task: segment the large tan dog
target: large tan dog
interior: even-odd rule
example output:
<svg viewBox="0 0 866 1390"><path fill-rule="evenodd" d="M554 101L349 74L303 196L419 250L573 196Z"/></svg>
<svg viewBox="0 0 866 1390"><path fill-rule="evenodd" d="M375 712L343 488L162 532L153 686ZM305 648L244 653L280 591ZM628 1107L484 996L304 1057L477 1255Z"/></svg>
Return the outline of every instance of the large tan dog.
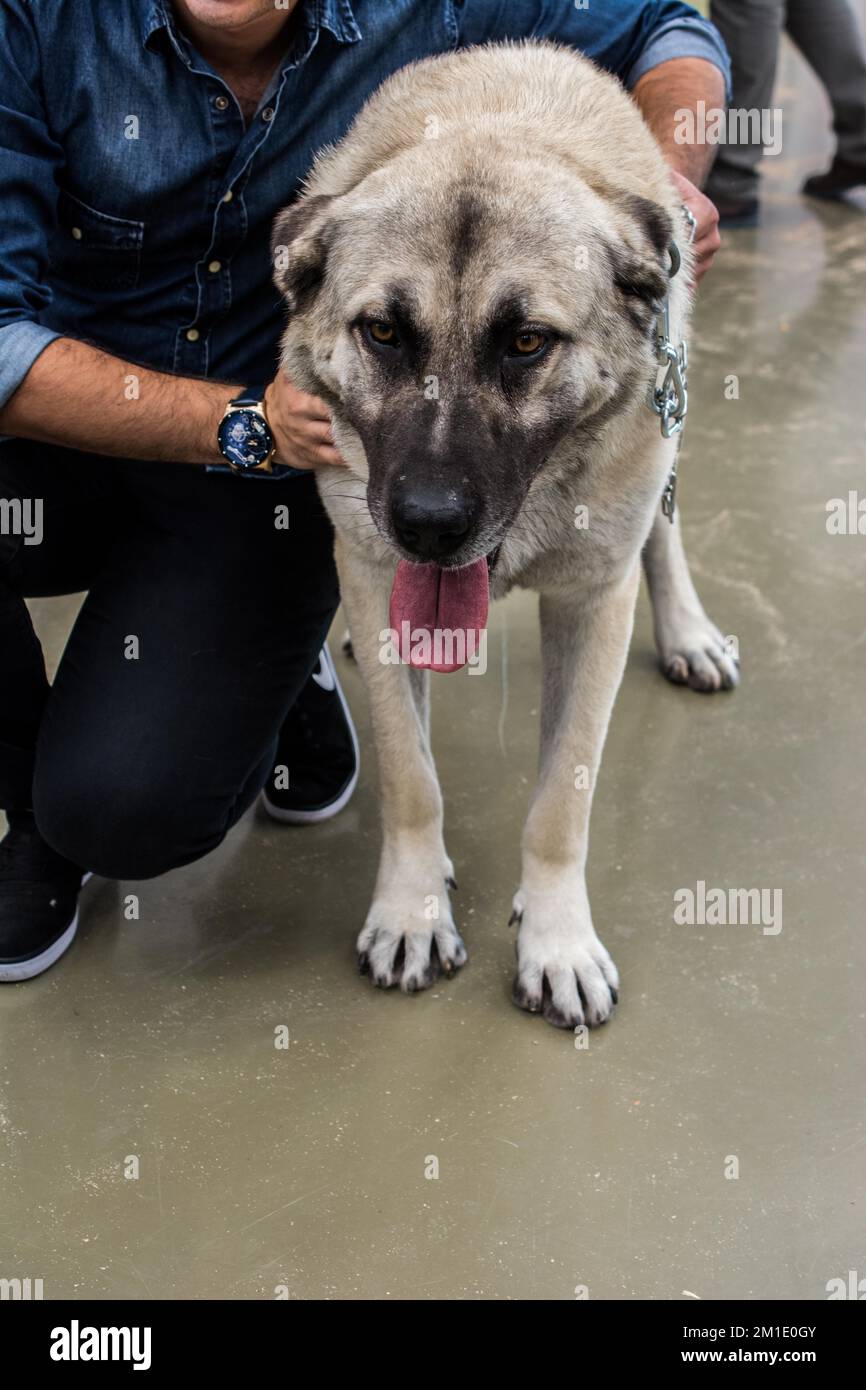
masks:
<svg viewBox="0 0 866 1390"><path fill-rule="evenodd" d="M320 472L320 491L336 528L338 567L354 648L370 693L382 789L384 840L375 896L357 944L362 963L376 984L417 991L462 965L467 956L448 904L453 868L443 841L441 796L428 741L428 672L478 660L490 591L498 599L516 585L540 592L543 662L540 775L523 834L522 879L513 903L519 930L514 1002L562 1027L605 1022L617 1001L617 971L593 927L584 876L592 789L630 638L643 551L663 669L673 679L707 691L734 685L738 673L692 586L677 527L660 514L660 501L677 452L646 400L657 373L656 317L670 286L670 337L677 343L686 333L689 303L687 251L681 273L669 281L671 239L686 240L683 214L660 151L619 83L568 49L525 43L473 49L411 65L388 80L365 106L344 141L318 159L302 198L278 218L274 236L276 278L289 310L281 363L296 385L325 399L332 412L335 442L350 466ZM396 649L413 664L393 664Z"/></svg>

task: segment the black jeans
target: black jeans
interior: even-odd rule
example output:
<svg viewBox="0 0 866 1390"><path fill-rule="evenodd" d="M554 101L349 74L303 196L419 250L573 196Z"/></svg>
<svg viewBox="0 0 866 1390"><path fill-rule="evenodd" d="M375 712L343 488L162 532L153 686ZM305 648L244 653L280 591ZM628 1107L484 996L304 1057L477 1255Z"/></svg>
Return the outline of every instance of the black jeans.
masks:
<svg viewBox="0 0 866 1390"><path fill-rule="evenodd" d="M192 466L106 459L17 440L0 444L0 803L6 810L33 806L38 827L50 846L74 862L108 878L146 878L191 861L213 849L252 802L271 771L280 726L312 669L339 600L330 526L311 480L261 481L211 474ZM23 598L84 591L88 592L51 686ZM22 522L38 537L39 500L43 533L39 543L26 543ZM278 525L288 507L288 530Z"/></svg>

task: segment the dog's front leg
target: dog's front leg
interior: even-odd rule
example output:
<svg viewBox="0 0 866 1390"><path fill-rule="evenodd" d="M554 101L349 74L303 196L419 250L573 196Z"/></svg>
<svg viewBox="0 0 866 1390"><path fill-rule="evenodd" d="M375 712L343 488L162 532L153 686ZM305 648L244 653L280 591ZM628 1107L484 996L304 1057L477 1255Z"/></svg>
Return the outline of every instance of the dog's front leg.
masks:
<svg viewBox="0 0 866 1390"><path fill-rule="evenodd" d="M659 511L645 545L643 557L651 598L656 642L663 670L671 681L705 692L731 689L739 683L738 660L729 652L722 634L705 612L692 580L682 540L678 510L672 524Z"/></svg>
<svg viewBox="0 0 866 1390"><path fill-rule="evenodd" d="M513 991L514 1002L524 1009L541 1013L553 1025L572 1029L581 1023L600 1024L608 1018L617 999L618 979L616 968L594 929L584 880L591 803L609 718L622 675L631 633L639 573L637 564L625 580L580 598L543 594L541 605L543 687L540 774L523 835L522 883L514 901L514 915L520 922L517 941L518 968Z"/></svg>
<svg viewBox="0 0 866 1390"><path fill-rule="evenodd" d="M442 971L449 976L468 959L451 913L448 890L453 871L444 846L442 797L429 747L426 724L426 675L402 665L389 664L382 634L388 627L389 576L338 540L336 551L342 596L352 635L353 648L369 693L379 769L383 826L383 843L373 902L357 943L361 967L379 987L399 986L408 993L430 986Z"/></svg>

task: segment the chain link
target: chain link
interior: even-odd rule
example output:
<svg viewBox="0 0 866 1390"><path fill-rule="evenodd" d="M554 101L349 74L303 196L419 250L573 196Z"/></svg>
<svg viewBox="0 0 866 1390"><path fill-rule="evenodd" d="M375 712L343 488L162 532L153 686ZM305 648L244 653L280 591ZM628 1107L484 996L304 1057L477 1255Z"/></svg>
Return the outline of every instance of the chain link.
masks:
<svg viewBox="0 0 866 1390"><path fill-rule="evenodd" d="M661 435L666 439L682 434L688 407L687 375L688 349L685 339L674 345L670 331L670 297L667 293L658 314L655 327L655 346L657 370L648 392L648 405L660 418ZM661 498L662 513L673 523L675 512L678 457L678 449ZM673 279L681 268L681 255L676 241L671 241L669 248L670 262L669 279ZM689 226L689 242L693 241L697 225L694 215L683 204L683 212ZM664 375L659 383L659 372L663 367Z"/></svg>

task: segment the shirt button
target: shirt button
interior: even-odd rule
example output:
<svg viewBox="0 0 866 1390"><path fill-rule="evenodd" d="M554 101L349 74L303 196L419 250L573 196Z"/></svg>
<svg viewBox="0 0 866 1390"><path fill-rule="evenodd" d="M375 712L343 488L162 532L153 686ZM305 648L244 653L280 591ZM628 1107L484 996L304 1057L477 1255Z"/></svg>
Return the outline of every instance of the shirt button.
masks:
<svg viewBox="0 0 866 1390"><path fill-rule="evenodd" d="M229 105L229 99L224 95L219 95L214 98L213 104L218 111L223 111L227 109Z"/></svg>
<svg viewBox="0 0 866 1390"><path fill-rule="evenodd" d="M187 341L194 342L198 341L200 334L198 329L194 328L187 329L186 335Z"/></svg>
<svg viewBox="0 0 866 1390"><path fill-rule="evenodd" d="M80 241L83 235L81 228L77 227L71 227L71 234L74 239Z"/></svg>
<svg viewBox="0 0 866 1390"><path fill-rule="evenodd" d="M207 269L212 274L216 274L221 270L222 266L220 260L212 260L208 265Z"/></svg>
<svg viewBox="0 0 866 1390"><path fill-rule="evenodd" d="M229 189L223 196L222 200L224 203L228 203L232 201L233 197L233 190Z"/></svg>
<svg viewBox="0 0 866 1390"><path fill-rule="evenodd" d="M273 107L266 107L262 112L262 117L263 121L268 122L272 121L276 112Z"/></svg>

